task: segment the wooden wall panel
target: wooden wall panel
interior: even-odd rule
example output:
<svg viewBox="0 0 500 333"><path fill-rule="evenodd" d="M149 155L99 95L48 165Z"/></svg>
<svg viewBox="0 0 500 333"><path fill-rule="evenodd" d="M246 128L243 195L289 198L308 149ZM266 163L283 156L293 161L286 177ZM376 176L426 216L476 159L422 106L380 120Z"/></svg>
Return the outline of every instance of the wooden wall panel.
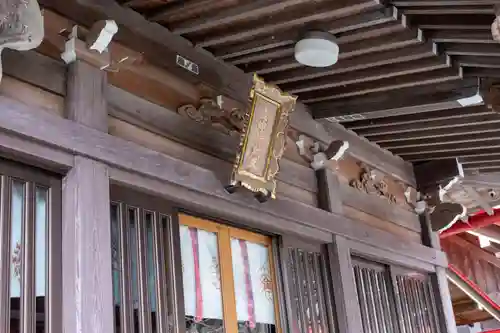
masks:
<svg viewBox="0 0 500 333"><path fill-rule="evenodd" d="M109 133L149 148L215 171L222 183L226 181L238 142L237 138L227 136L212 129L185 118L172 111L113 86L108 86L107 97L110 106L107 111L111 115ZM382 230L390 232L413 242L419 242L420 225L417 216L403 204L391 204L380 198L360 192L348 186L348 181L359 173L359 165L351 156L341 163L340 175L341 193L346 208L345 215ZM17 78L6 77L0 86L0 94L13 98L38 108L43 108L54 114L62 116L64 105L62 94L66 92L65 84L66 68L57 61L37 53L26 52L35 65L33 77L23 70L6 70ZM311 206L317 207L317 181L314 172L299 154L292 138L288 138L288 144L278 177L278 192L283 196ZM20 68L26 61L22 59L26 53L11 53L6 59L6 64L11 64L10 68ZM401 203L402 187L398 182L388 181L389 186L401 191L393 191ZM35 66L45 66L45 70L39 69ZM47 75L50 70L50 79L43 77ZM22 55L19 59L11 54Z"/></svg>

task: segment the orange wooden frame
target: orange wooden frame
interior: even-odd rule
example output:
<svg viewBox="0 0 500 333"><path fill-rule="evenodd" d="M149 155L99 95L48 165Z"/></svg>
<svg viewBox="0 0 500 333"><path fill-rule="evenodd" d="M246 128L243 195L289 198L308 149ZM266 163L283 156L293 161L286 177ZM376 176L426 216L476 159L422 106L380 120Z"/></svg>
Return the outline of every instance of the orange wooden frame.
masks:
<svg viewBox="0 0 500 333"><path fill-rule="evenodd" d="M275 270L275 264L272 252L272 239L271 237L236 228L188 215L179 214L179 223L185 226L192 227L217 234L220 271L223 307L224 315L223 313L225 333L238 333L237 318L236 301L232 263L231 238L242 239L254 243L264 245L268 250L271 279L272 279L275 317L276 333L282 333L279 317L278 289L276 284L277 278Z"/></svg>

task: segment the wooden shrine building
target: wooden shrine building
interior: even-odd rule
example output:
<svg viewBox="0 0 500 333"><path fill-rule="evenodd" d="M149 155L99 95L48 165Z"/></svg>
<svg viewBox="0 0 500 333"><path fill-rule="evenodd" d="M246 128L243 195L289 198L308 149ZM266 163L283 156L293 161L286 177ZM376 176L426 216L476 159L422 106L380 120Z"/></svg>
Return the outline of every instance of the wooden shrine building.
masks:
<svg viewBox="0 0 500 333"><path fill-rule="evenodd" d="M496 208L500 203L500 20L491 0L0 0L0 333L457 333L457 327L500 318L500 215Z"/></svg>

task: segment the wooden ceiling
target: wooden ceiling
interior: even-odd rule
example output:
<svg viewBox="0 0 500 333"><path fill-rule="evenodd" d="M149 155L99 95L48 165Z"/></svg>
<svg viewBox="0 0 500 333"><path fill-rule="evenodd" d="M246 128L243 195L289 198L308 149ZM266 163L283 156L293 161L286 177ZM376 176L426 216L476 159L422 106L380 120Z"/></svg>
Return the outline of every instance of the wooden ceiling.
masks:
<svg viewBox="0 0 500 333"><path fill-rule="evenodd" d="M384 2L372 0L151 0L119 0L121 4L138 12L150 21L158 23L227 63L232 64L247 72L255 72L289 92L296 94L309 106L314 116L341 122L348 128L411 162L460 157L466 170L473 173L500 171L500 116L484 106L462 107L455 100L473 95L477 92L479 78L500 78L500 44L492 40L490 26L494 19L494 0L396 0ZM302 33L314 29L328 31L335 36L340 47L340 56L337 64L327 69L306 68L294 60L294 44Z"/></svg>

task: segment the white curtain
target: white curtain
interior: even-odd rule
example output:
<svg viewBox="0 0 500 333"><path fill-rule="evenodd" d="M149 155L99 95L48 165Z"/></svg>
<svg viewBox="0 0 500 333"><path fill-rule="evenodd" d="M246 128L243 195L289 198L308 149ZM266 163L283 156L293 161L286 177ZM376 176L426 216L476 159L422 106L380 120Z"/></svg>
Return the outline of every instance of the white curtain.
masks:
<svg viewBox="0 0 500 333"><path fill-rule="evenodd" d="M264 246L246 241L244 242L248 252L248 271L251 282L251 289L247 287L244 259L239 239L231 239L231 245L238 321L248 321L252 318L249 312L253 310L255 323L274 324L274 305L271 280L268 249ZM217 240L217 235L197 228L200 282L202 299L201 313L203 318L219 319L223 318L220 275ZM195 257L193 250L193 238L188 227L181 226L180 231L185 303L186 315L195 317L200 311L196 298Z"/></svg>
<svg viewBox="0 0 500 333"><path fill-rule="evenodd" d="M21 278L18 274L21 268L21 259L22 225L24 210L24 188L23 183L15 182L12 188L11 219L11 267L10 296L13 298L19 298L21 294L21 288L20 284ZM37 297L45 296L46 264L45 265L46 245L46 236L47 206L46 197L47 191L43 189L37 189L36 194L35 221L27 221L27 223L35 223L35 293Z"/></svg>

